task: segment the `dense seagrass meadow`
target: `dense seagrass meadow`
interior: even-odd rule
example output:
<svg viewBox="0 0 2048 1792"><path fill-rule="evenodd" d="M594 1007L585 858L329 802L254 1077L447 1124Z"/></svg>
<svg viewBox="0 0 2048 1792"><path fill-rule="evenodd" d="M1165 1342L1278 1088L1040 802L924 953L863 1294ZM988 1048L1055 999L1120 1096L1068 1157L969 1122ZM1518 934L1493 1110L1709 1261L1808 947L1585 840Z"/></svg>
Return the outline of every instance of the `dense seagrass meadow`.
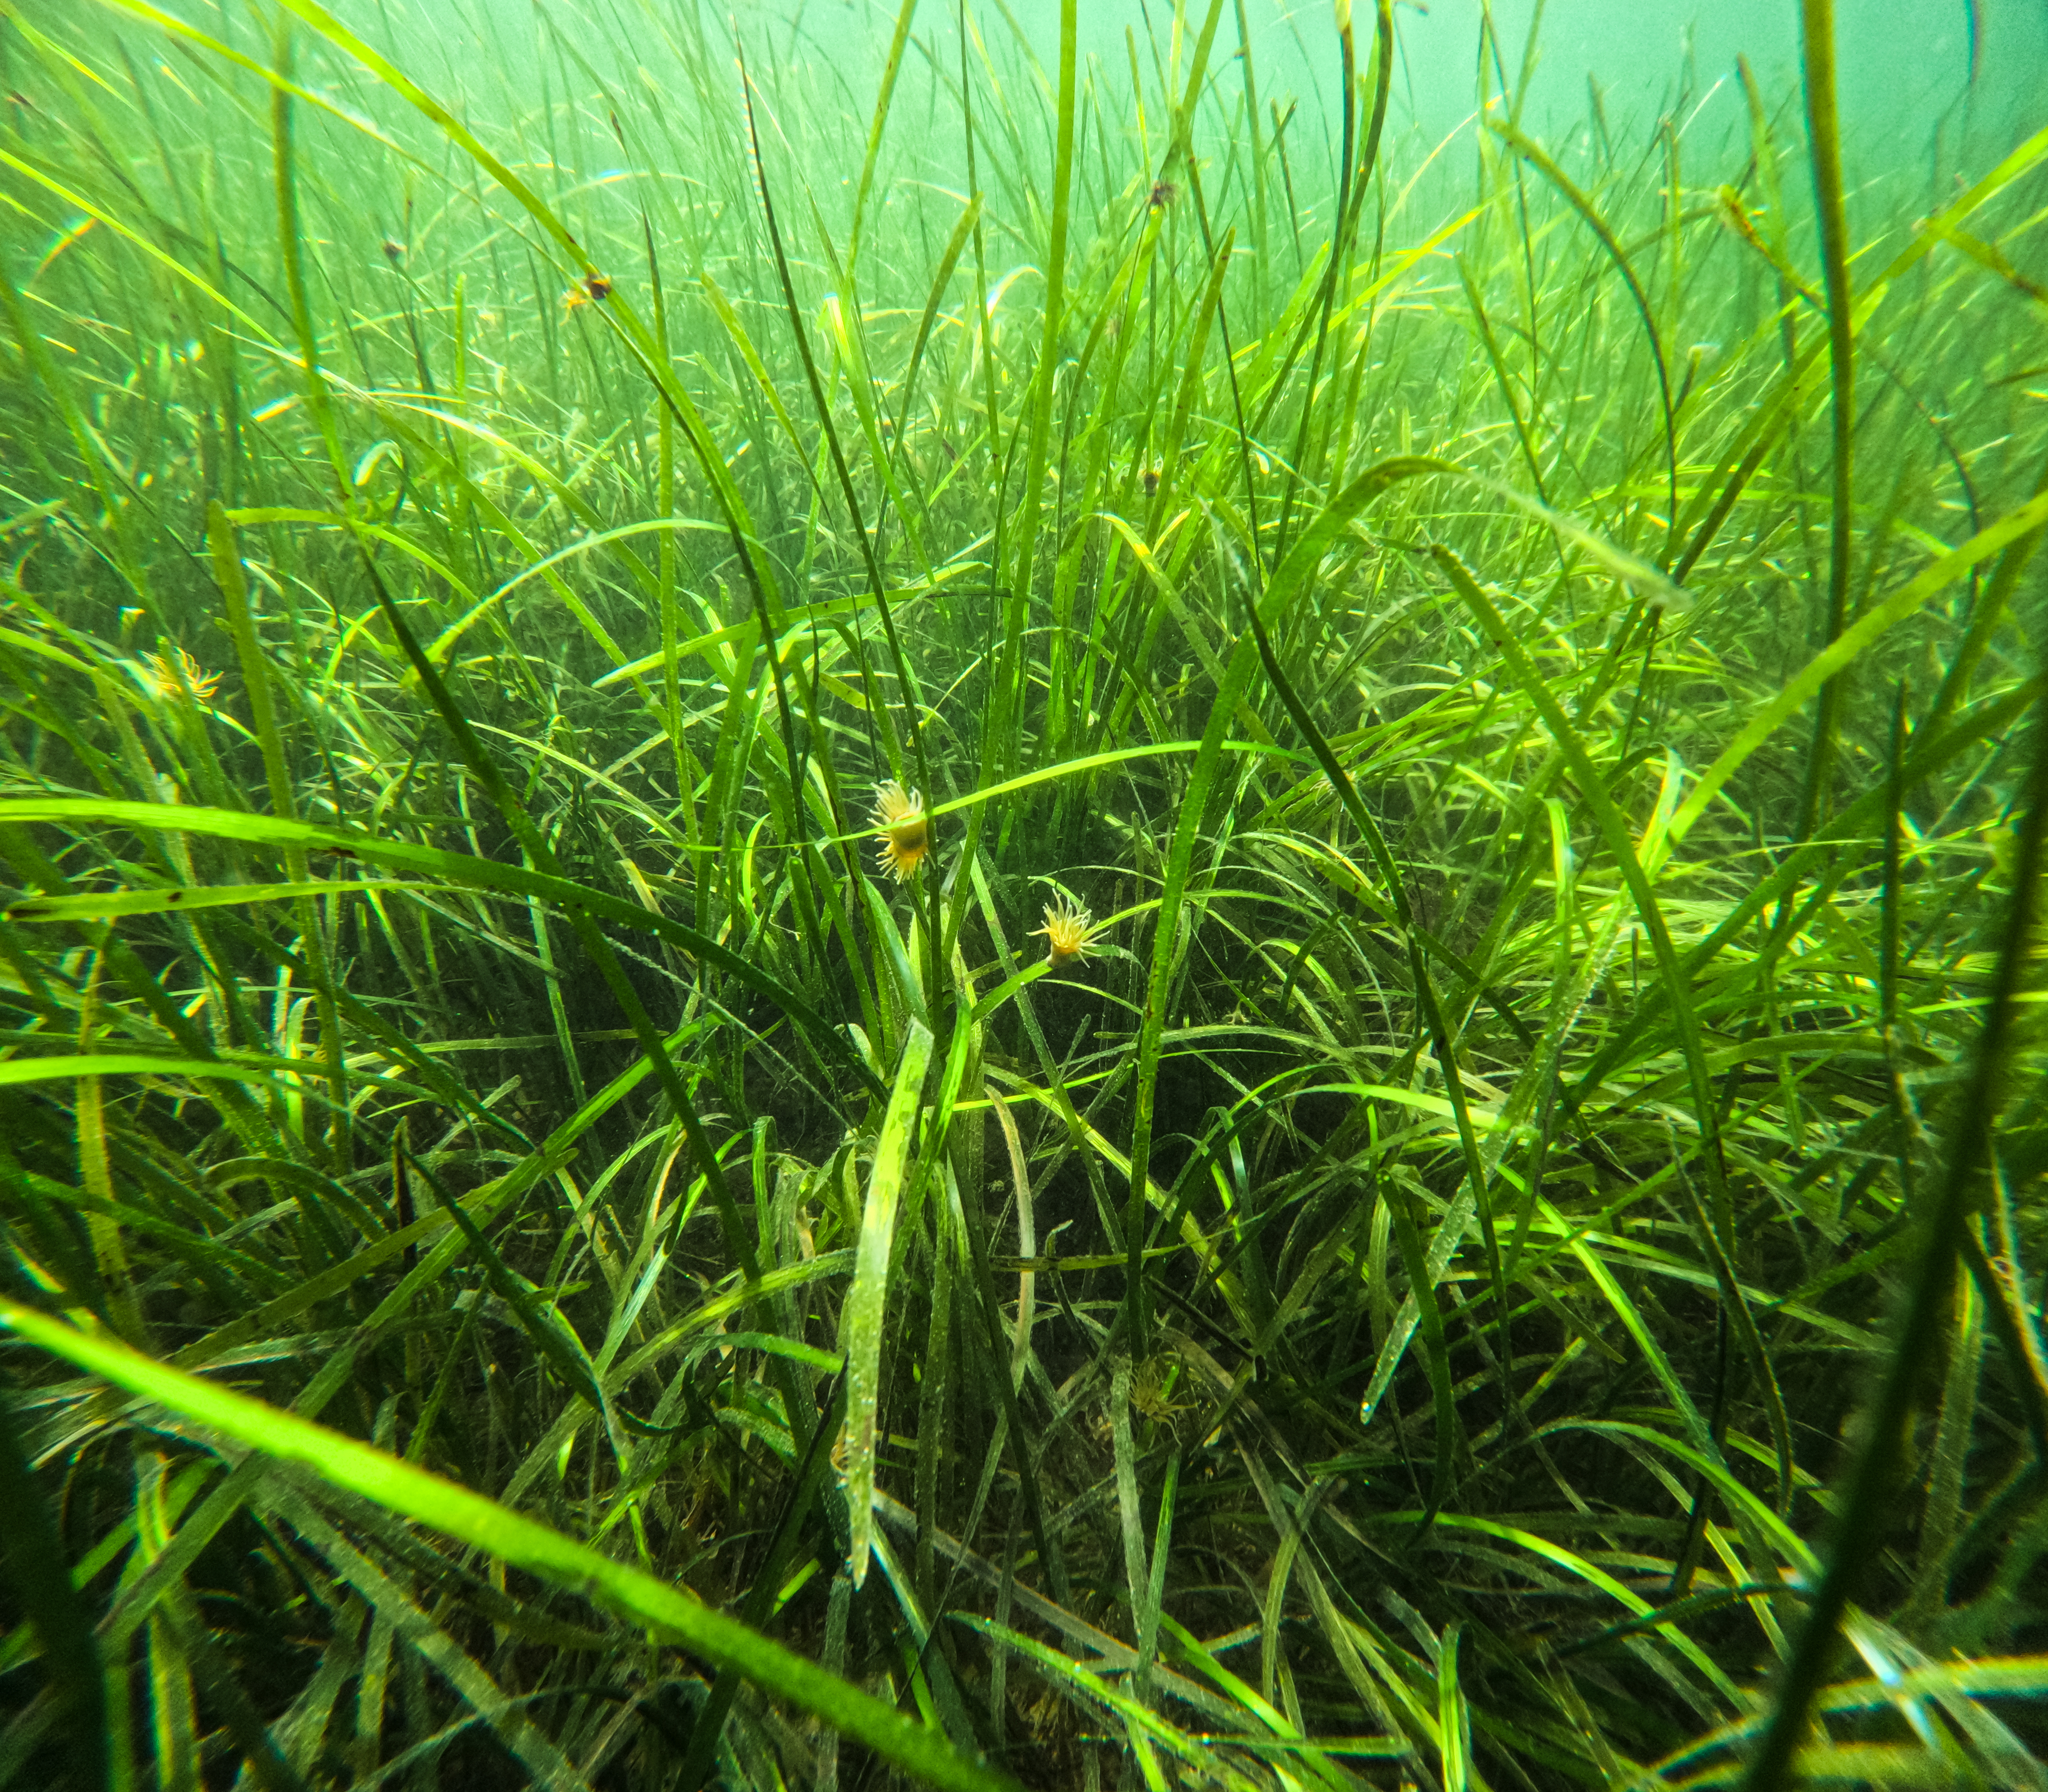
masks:
<svg viewBox="0 0 2048 1792"><path fill-rule="evenodd" d="M1684 76L1635 124L1592 95L1569 134L1523 107L1536 53L1484 28L1466 124L1433 142L1405 112L1391 0L1294 15L1322 99L1288 95L1253 52L1268 0L1152 0L1109 56L1082 52L1075 0L1034 40L997 0L901 0L830 55L782 12L669 0L25 0L0 17L0 1787L673 1792L722 1788L2048 1788L2048 1053L2042 828L2048 824L2048 131L1959 134L1906 171L1860 175L1840 111L1830 0L1796 7L1801 68Z"/></svg>

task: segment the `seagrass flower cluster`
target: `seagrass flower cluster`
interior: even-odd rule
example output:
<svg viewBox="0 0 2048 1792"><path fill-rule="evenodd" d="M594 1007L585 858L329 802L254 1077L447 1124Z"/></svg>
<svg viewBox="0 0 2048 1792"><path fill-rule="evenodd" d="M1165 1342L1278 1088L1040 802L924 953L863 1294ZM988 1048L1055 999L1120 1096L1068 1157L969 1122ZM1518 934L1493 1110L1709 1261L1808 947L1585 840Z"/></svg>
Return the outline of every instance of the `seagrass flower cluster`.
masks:
<svg viewBox="0 0 2048 1792"><path fill-rule="evenodd" d="M1078 960L1084 962L1103 930L1095 922L1090 910L1064 900L1044 906L1045 925L1033 931L1034 937L1042 935L1048 940L1048 959L1052 968L1057 970Z"/></svg>
<svg viewBox="0 0 2048 1792"><path fill-rule="evenodd" d="M176 650L176 664L167 656L150 654L147 657L153 682L160 695L172 700L184 700L188 692L192 700L202 704L210 701L221 683L222 674L208 673L189 652L181 647Z"/></svg>
<svg viewBox="0 0 2048 1792"><path fill-rule="evenodd" d="M880 868L891 874L898 882L908 882L933 849L932 824L919 793L892 779L879 785L871 823L879 844L878 859ZM1054 971L1088 959L1104 931L1088 909L1062 898L1043 906L1044 925L1031 933L1047 938L1049 964Z"/></svg>
<svg viewBox="0 0 2048 1792"><path fill-rule="evenodd" d="M892 780L879 785L876 806L871 818L880 845L878 856L881 867L892 873L899 883L910 880L933 846L931 824L924 810L920 793Z"/></svg>

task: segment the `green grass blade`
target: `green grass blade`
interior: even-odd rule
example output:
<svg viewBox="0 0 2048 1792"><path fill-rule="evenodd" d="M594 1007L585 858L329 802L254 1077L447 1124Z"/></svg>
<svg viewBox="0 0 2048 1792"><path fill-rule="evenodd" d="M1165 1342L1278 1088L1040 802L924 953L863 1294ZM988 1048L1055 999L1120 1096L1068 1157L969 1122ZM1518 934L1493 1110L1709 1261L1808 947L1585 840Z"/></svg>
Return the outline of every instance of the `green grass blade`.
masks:
<svg viewBox="0 0 2048 1792"><path fill-rule="evenodd" d="M865 1581L874 1525L875 1465L881 1378L882 1336L896 1220L934 1039L929 1030L914 1018L910 1022L875 1150L859 1237L855 1275L845 1308L844 1331L848 1386L844 1461L851 1533L848 1569L856 1588Z"/></svg>
<svg viewBox="0 0 2048 1792"><path fill-rule="evenodd" d="M92 1336L10 1301L0 1301L0 1323L19 1336L142 1398L269 1456L298 1464L324 1480L541 1577L571 1589L722 1666L729 1661L750 1679L862 1743L896 1766L934 1786L983 1792L1010 1784L1004 1775L964 1762L943 1740L804 1659L665 1582L619 1562L491 1500L343 1435L152 1360L111 1340Z"/></svg>
<svg viewBox="0 0 2048 1792"><path fill-rule="evenodd" d="M1953 1317L1943 1311L1971 1213L1979 1204L2028 947L2037 921L2048 851L2048 712L2036 709L2029 778L2016 841L2013 890L2000 931L1996 968L1968 1079L1958 1096L1950 1124L1948 1159L1883 1378L1875 1395L1832 1527L1826 1566L1775 1695L1770 1720L1744 1777L1744 1792L1776 1792L1788 1783L1794 1752L1805 1740L1809 1712L1826 1672L1837 1628L1867 1572L1884 1507L1910 1461L1905 1426L1919 1373Z"/></svg>

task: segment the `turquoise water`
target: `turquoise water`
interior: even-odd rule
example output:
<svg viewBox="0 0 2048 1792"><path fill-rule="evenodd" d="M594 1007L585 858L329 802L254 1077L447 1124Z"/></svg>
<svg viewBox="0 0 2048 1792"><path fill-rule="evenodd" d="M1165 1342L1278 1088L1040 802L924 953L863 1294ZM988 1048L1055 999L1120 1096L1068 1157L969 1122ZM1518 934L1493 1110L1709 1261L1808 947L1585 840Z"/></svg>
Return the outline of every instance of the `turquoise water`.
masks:
<svg viewBox="0 0 2048 1792"><path fill-rule="evenodd" d="M1484 15L1490 11L1507 85L1516 83L1534 32L1534 68L1523 122L1550 135L1583 126L1595 83L1616 134L1626 137L1675 109L1689 137L1709 141L1745 128L1735 74L1737 56L1747 56L1767 94L1787 94L1799 77L1798 0L1733 0L1724 5L1673 4L1670 0L1510 0L1486 9L1475 0L1402 0L1394 10L1400 57L1390 123L1433 145L1465 126L1472 115ZM2011 0L1850 0L1836 8L1840 91L1848 149L1876 173L1926 156L1940 132L1949 151L2030 131L2048 122L2048 6ZM1301 99L1305 126L1333 131L1336 57L1330 7L1321 1L1247 0L1241 9L1260 99ZM879 67L894 17L890 8L812 0L802 6L743 8L743 31L840 66L858 91L868 62ZM1138 0L1086 0L1078 9L1080 55L1124 75L1130 32L1148 69L1154 43L1169 53L1173 7ZM1057 67L1058 0L1021 0L1007 10L1022 38L1049 72ZM916 29L940 44L953 41L952 8L941 1L919 7ZM1001 14L992 10L983 27L993 49L1006 37ZM1228 8L1219 37L1235 51L1237 21ZM1371 31L1371 6L1356 8L1362 48Z"/></svg>
<svg viewBox="0 0 2048 1792"><path fill-rule="evenodd" d="M1751 127L1738 66L1746 58L1782 145L1803 136L1798 0L1738 0L1721 6L1640 0L1400 0L1394 12L1398 56L1386 128L1390 170L1404 180L1422 167L1467 176L1482 103L1519 93L1519 122L1565 161L1596 153L1598 130L1629 155L1670 120L1682 148L1686 184L1706 188L1742 173ZM1846 0L1834 9L1843 148L1859 221L1878 230L1917 201L1921 211L2048 122L2048 6L2004 0ZM1332 8L1323 1L1243 0L1222 12L1195 140L1212 159L1247 139L1247 100L1255 103L1263 140L1282 119L1302 202L1325 199L1337 158L1339 60ZM731 22L762 86L793 109L780 126L800 148L814 133L843 133L842 175L851 183L898 14L880 0L788 0L739 8ZM500 109L506 87L526 103L563 95L556 33L585 46L600 65L616 38L601 14L537 11L523 0L459 0L437 13L365 8L361 24L387 31L441 77L443 91L473 91L485 113ZM1155 107L1162 81L1190 64L1203 10L1138 0L1084 0L1076 7L1078 77L1099 95L1100 129L1158 160L1171 121L1133 105L1133 65ZM916 8L882 157L899 177L961 187L957 4L927 0ZM1058 79L1060 0L1018 0L976 10L973 27L993 68L1011 83L1028 139L1050 165L1044 128ZM1810 228L1811 196L1802 182L1789 195L1794 232ZM1361 72L1371 52L1372 8L1356 8ZM636 31L627 17L623 37L655 52L659 33Z"/></svg>

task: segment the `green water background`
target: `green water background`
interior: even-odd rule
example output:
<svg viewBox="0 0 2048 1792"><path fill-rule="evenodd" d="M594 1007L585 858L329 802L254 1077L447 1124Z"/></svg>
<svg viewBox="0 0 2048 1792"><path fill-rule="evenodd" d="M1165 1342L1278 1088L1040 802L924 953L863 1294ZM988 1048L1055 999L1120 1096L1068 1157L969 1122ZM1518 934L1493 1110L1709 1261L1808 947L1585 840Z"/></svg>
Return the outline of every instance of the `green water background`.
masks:
<svg viewBox="0 0 2048 1792"><path fill-rule="evenodd" d="M1687 182L1710 185L1739 174L1749 130L1737 59L1746 56L1782 131L1799 135L1799 6L1796 0L1733 0L1720 6L1640 0L1500 0L1491 8L1495 45L1487 48L1479 0L1400 0L1394 11L1398 56L1387 124L1391 170L1398 179L1422 168L1461 178L1471 168L1478 93L1515 90L1530 70L1520 122L1567 161L1593 151L1596 103L1615 144L1639 146L1670 117L1686 157ZM1875 223L1917 196L1931 204L2048 122L2048 0L1839 0L1835 14L1844 157L1855 183L1851 208ZM844 126L850 184L898 13L886 0L781 0L737 7L729 14L758 75L809 115L789 126L792 138ZM1241 0L1263 136L1270 134L1274 107L1298 108L1287 130L1298 196L1305 208L1327 198L1337 156L1339 63L1329 0ZM381 22L454 92L472 91L487 113L511 93L545 101L553 52L531 0L456 0L440 10L374 10ZM955 189L964 184L957 102L934 77L957 76L958 10L951 0L925 0L918 7L890 120L888 156L895 175ZM1166 0L1080 0L1077 52L1084 80L1093 64L1111 132L1139 135L1131 83L1133 53L1149 91L1173 56L1174 12ZM1060 0L1018 0L971 9L996 70L1048 101L1058 74ZM1220 154L1231 121L1245 134L1237 6L1224 12L1196 140L1208 156ZM1357 7L1362 71L1373 34L1370 0ZM1188 7L1181 27L1184 66L1204 9ZM1016 114L1041 133L1050 107L1029 104ZM1155 157L1166 142L1167 119L1145 120ZM1794 192L1794 227L1810 216L1810 201ZM572 26L574 15L550 9L554 27ZM806 169L820 197L832 183Z"/></svg>

